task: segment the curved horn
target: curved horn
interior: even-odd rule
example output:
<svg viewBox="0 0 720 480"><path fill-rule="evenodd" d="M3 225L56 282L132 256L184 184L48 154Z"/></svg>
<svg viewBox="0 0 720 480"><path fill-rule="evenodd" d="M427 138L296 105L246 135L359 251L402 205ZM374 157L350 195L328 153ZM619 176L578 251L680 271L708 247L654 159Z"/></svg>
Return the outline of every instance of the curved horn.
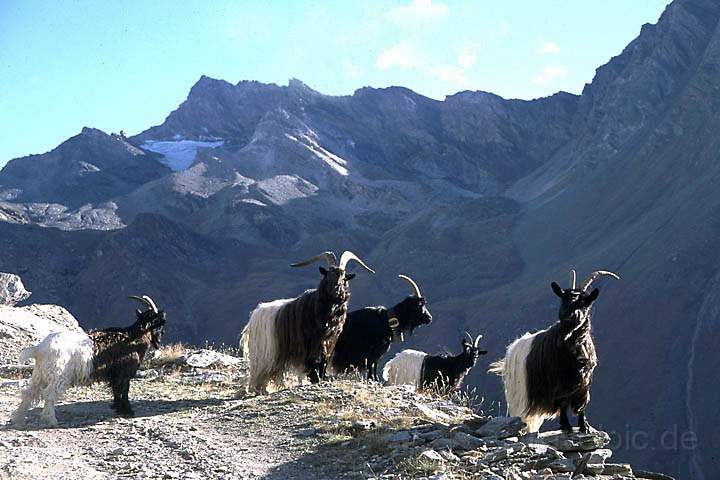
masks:
<svg viewBox="0 0 720 480"><path fill-rule="evenodd" d="M481 334L477 336L474 343L474 347L477 348L478 348L479 342L482 337L483 339L483 334L482 336Z"/></svg>
<svg viewBox="0 0 720 480"><path fill-rule="evenodd" d="M342 254L338 267L345 270L349 262L353 260L357 262L365 269L371 273L375 273L376 272L367 265L358 257L354 253L350 251L346 251Z"/></svg>
<svg viewBox="0 0 720 480"><path fill-rule="evenodd" d="M599 270L594 272L585 280L581 286L581 291L586 291L594 281L598 278L602 276L609 276L619 280L620 278L618 275L609 271Z"/></svg>
<svg viewBox="0 0 720 480"><path fill-rule="evenodd" d="M470 342L470 344L473 344L474 341L472 336L466 331L464 332L465 334L468 338Z"/></svg>
<svg viewBox="0 0 720 480"><path fill-rule="evenodd" d="M303 261L290 264L291 267L301 267L309 265L324 257L330 267L337 266L337 259L335 255L332 251L327 251L309 258Z"/></svg>
<svg viewBox="0 0 720 480"><path fill-rule="evenodd" d="M159 311L155 303L152 299L152 298L144 294L142 298L146 300L146 301L152 309L155 314L159 313Z"/></svg>
<svg viewBox="0 0 720 480"><path fill-rule="evenodd" d="M399 274L398 277L403 280L407 282L413 289L415 294L418 298L422 297L419 287L416 282L411 279L410 277L403 274Z"/></svg>
<svg viewBox="0 0 720 480"><path fill-rule="evenodd" d="M151 298L147 296L140 297L138 296L130 296L127 298L135 300L139 303L147 307L148 310L152 310L155 313L157 313L157 308Z"/></svg>
<svg viewBox="0 0 720 480"><path fill-rule="evenodd" d="M571 289L574 290L576 289L576 281L577 277L576 270L572 268L571 273L572 282L571 285Z"/></svg>

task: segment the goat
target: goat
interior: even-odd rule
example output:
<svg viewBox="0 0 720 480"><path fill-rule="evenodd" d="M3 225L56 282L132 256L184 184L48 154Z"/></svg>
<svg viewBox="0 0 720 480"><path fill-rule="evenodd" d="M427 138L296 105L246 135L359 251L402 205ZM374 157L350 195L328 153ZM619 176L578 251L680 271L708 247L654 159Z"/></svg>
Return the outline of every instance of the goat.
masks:
<svg viewBox="0 0 720 480"><path fill-rule="evenodd" d="M455 356L439 355L429 355L424 352L408 349L402 351L384 365L383 378L391 384L405 384L414 385L417 389L424 390L430 389L442 392L449 392L459 389L465 376L474 366L479 356L489 352L479 349L480 334L474 341L468 334L469 340L463 339L461 343L463 352Z"/></svg>
<svg viewBox="0 0 720 480"><path fill-rule="evenodd" d="M526 433L538 432L544 420L560 415L560 426L563 431L571 433L572 429L566 409L571 408L578 417L578 427L582 433L590 432L585 410L590 398L589 390L597 360L595 346L591 334L590 307L600 294L598 288L588 292L589 287L598 277L607 276L619 279L616 274L606 271L594 271L583 283L580 289L576 289L576 275L573 269L571 288L564 290L555 282L551 283L552 290L561 300L557 322L550 327L532 334L527 333L513 342L507 349L505 358L490 365L489 371L502 376L509 415L521 417L526 425Z"/></svg>
<svg viewBox="0 0 720 480"><path fill-rule="evenodd" d="M325 379L327 362L333 350L345 322L349 297L349 281L356 276L345 271L349 261L355 261L368 271L375 272L352 252L346 251L342 254L339 264L333 252L326 252L294 264L290 267L303 267L324 258L328 263L329 269L319 268L322 278L317 288L306 291L296 298L278 300L259 304L252 312L248 322L241 334L241 344L244 356L249 362L248 390L257 393L265 392L270 381L281 387L285 373L292 370L296 372L299 379L305 374L313 384Z"/></svg>
<svg viewBox="0 0 720 480"><path fill-rule="evenodd" d="M128 398L130 379L134 377L150 345L158 349L166 318L164 312L158 310L153 300L147 296L130 296L148 308L144 311L136 310L136 322L127 328L110 328L88 332L57 332L49 334L38 345L25 348L20 355L21 364L33 358L35 362L29 386L21 394L21 403L11 416L12 423L23 425L28 410L33 403L44 400L42 416L51 428L58 425L54 407L69 387L103 381L108 382L113 392L113 407L120 416L134 416Z"/></svg>
<svg viewBox="0 0 720 480"><path fill-rule="evenodd" d="M405 275L397 275L414 289L412 294L390 309L380 306L363 308L349 313L333 354L331 364L336 372L346 373L354 369L361 372L367 370L367 380L379 380L377 370L379 359L389 351L392 341L402 341L404 332L409 331L410 335L418 326L431 324L432 316L426 307L426 301L423 297L417 284L409 277Z"/></svg>

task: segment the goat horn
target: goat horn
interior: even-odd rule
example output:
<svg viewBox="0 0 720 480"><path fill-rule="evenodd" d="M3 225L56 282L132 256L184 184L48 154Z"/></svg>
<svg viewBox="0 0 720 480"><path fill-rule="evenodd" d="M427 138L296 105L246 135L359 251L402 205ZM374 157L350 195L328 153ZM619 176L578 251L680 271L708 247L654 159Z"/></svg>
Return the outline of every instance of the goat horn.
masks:
<svg viewBox="0 0 720 480"><path fill-rule="evenodd" d="M291 264L290 267L301 267L309 265L325 257L325 259L330 267L337 266L337 259L335 255L332 251L327 251L309 258L303 261Z"/></svg>
<svg viewBox="0 0 720 480"><path fill-rule="evenodd" d="M365 269L371 273L375 273L376 272L367 265L358 257L354 253L350 251L346 251L342 254L338 267L345 270L349 262L353 260L357 262Z"/></svg>
<svg viewBox="0 0 720 480"><path fill-rule="evenodd" d="M598 278L602 276L610 276L618 280L621 278L618 275L609 271L599 270L592 273L583 283L581 287L581 291L586 291L594 281Z"/></svg>
<svg viewBox="0 0 720 480"><path fill-rule="evenodd" d="M480 339L484 337L481 334L477 336L474 343L474 347L477 348L479 344Z"/></svg>
<svg viewBox="0 0 720 480"><path fill-rule="evenodd" d="M148 303L152 309L155 314L159 313L159 311L155 303L152 299L152 298L146 295L143 295L143 297Z"/></svg>
<svg viewBox="0 0 720 480"><path fill-rule="evenodd" d="M419 298L423 297L422 296L419 287L416 282L412 280L412 278L403 274L399 274L398 277L403 280L407 282L413 288L415 295Z"/></svg>
<svg viewBox="0 0 720 480"><path fill-rule="evenodd" d="M469 340L472 345L473 342L474 341L472 336L466 331L465 332L465 333Z"/></svg>
<svg viewBox="0 0 720 480"><path fill-rule="evenodd" d="M572 268L571 273L572 282L571 285L571 289L574 290L576 289L576 281L577 277L576 270Z"/></svg>
<svg viewBox="0 0 720 480"><path fill-rule="evenodd" d="M135 300L142 304L146 306L148 310L152 310L155 313L157 313L157 309L153 301L147 296L140 297L138 296L130 296L127 298Z"/></svg>

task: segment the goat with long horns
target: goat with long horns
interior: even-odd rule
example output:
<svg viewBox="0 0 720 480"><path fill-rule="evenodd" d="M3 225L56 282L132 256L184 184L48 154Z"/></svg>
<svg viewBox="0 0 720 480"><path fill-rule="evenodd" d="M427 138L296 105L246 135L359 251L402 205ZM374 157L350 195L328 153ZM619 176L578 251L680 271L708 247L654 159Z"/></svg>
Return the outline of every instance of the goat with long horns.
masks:
<svg viewBox="0 0 720 480"><path fill-rule="evenodd" d="M347 266L352 260L368 271L375 272L351 251L345 251L338 262L334 252L328 251L291 265L291 267L303 267L324 259L329 267L318 267L322 277L317 288L306 291L296 298L284 299L259 304L252 312L248 323L241 333L241 346L245 357L249 363L249 375L248 388L251 392L264 393L271 381L279 387L284 385L284 375L289 372L297 373L299 379L306 376L314 383L326 378L327 363L345 323L349 298L349 282L356 275L347 272Z"/></svg>
<svg viewBox="0 0 720 480"><path fill-rule="evenodd" d="M411 295L389 309L382 306L366 307L349 313L343 329L332 356L331 365L336 372L345 373L352 371L367 372L368 380L379 380L377 369L380 358L389 351L392 341L403 341L406 331L411 335L415 328L432 323L432 316L427 308L426 299L422 296L419 286L411 277L400 274L399 278L408 283L412 291Z"/></svg>
<svg viewBox="0 0 720 480"><path fill-rule="evenodd" d="M615 273L601 270L594 272L576 289L576 272L572 270L571 288L563 289L553 281L551 285L553 292L560 298L559 319L553 326L532 334L527 333L512 343L507 349L505 358L492 364L489 371L503 376L508 415L521 417L527 426L526 433L537 432L545 420L559 415L562 431L572 431L567 410L571 409L578 417L578 426L581 432L588 432L590 428L587 422L585 410L590 398L589 390L597 360L596 351L591 333L590 308L599 295L599 289L588 291L593 282L604 275L619 279Z"/></svg>

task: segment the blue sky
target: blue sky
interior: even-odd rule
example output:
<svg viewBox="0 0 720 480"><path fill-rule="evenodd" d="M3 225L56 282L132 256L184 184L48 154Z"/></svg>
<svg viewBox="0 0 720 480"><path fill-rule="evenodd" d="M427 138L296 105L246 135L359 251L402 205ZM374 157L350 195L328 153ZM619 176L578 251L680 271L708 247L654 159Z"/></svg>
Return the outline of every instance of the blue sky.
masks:
<svg viewBox="0 0 720 480"><path fill-rule="evenodd" d="M134 134L160 122L185 99L192 84L203 74L232 82L247 79L286 85L289 78L295 77L324 94L349 94L363 86L383 87L398 84L437 99L461 90L487 90L511 98L537 98L562 90L578 93L593 77L595 68L617 55L639 33L642 23L655 23L669 0L477 0L460 2L451 0L255 2L245 1L64 1L0 0L0 166L13 157L45 152L86 126Z"/></svg>

